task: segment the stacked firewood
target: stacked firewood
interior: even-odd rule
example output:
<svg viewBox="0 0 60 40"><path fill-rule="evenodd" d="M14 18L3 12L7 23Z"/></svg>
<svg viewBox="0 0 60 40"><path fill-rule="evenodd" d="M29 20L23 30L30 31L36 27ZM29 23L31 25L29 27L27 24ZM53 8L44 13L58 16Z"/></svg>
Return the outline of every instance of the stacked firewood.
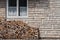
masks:
<svg viewBox="0 0 60 40"><path fill-rule="evenodd" d="M0 38L4 38L9 39L7 38L11 39L9 38L14 39L12 38L16 39L14 38L19 39L32 38L38 38L38 30L39 29L35 28L29 26L25 23L21 21L0 21Z"/></svg>

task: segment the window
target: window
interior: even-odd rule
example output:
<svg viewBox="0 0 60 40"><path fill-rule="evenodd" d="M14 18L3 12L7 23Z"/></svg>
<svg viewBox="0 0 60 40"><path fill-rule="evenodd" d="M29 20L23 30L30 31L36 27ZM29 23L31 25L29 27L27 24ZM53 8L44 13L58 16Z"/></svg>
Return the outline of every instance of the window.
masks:
<svg viewBox="0 0 60 40"><path fill-rule="evenodd" d="M23 17L27 17L27 0L7 0L7 18L18 18Z"/></svg>

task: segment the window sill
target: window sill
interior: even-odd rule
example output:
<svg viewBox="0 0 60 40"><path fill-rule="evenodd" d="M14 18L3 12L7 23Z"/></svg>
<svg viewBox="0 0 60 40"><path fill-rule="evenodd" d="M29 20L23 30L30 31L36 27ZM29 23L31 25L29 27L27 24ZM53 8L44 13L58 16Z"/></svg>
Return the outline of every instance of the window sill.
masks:
<svg viewBox="0 0 60 40"><path fill-rule="evenodd" d="M28 16L7 16L7 18L14 18L12 19L17 18L28 18Z"/></svg>

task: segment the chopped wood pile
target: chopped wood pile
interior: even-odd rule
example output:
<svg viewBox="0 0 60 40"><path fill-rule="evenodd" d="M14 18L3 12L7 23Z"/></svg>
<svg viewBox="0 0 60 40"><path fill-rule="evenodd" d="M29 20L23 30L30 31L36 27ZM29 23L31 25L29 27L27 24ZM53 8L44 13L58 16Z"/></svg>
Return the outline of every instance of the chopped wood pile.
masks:
<svg viewBox="0 0 60 40"><path fill-rule="evenodd" d="M25 23L21 21L0 21L0 38L9 39L20 39L33 38L38 38L38 30L39 29L35 28L29 26Z"/></svg>

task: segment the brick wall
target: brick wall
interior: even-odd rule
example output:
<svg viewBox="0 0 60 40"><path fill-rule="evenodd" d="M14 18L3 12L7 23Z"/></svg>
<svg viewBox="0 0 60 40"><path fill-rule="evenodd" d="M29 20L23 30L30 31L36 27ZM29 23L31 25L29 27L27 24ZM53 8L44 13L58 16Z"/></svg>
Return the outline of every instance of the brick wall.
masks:
<svg viewBox="0 0 60 40"><path fill-rule="evenodd" d="M60 13L59 15L60 11L59 13L60 7L60 0L48 0L50 1L46 0L47 3L42 2L41 4L40 1L41 0L35 1L37 0L29 0L28 3L28 17L26 18L22 18L16 19L18 18L12 19L7 18L10 20L21 20L25 22L29 25L35 27L39 27L40 29L40 36L43 37L52 37L55 38L53 37L59 38L60 36ZM3 16L5 13L5 8L3 9L1 8L0 11L2 11L2 9L4 12ZM0 12L1 15L3 12ZM4 3L3 1L2 5ZM44 3L44 4L43 5L43 3ZM1 4L0 3L0 5L1 5ZM46 6L43 6L44 5Z"/></svg>
<svg viewBox="0 0 60 40"><path fill-rule="evenodd" d="M44 10L45 12L43 13L47 16L43 19L42 18L42 22L40 26L40 31L41 35L39 36L46 37L54 37L59 38L60 36L60 11L59 13L60 7L60 0L50 0L50 8L46 10Z"/></svg>

